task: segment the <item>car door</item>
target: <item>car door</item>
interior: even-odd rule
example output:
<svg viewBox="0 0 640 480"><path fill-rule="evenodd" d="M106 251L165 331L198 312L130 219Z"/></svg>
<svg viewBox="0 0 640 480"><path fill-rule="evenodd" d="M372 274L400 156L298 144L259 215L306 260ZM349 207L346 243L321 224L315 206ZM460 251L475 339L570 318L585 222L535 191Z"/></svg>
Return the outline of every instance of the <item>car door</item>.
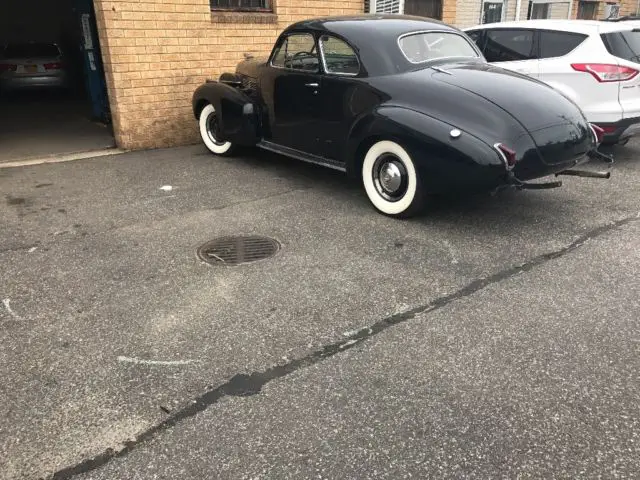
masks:
<svg viewBox="0 0 640 480"><path fill-rule="evenodd" d="M351 126L357 117L365 110L380 102L380 97L357 78L361 72L361 64L355 50L344 40L329 34L322 34L319 39L319 48L321 56L323 72L321 84L321 93L322 107L320 113L319 131L322 148L321 155L327 159L343 161L348 136Z"/></svg>
<svg viewBox="0 0 640 480"><path fill-rule="evenodd" d="M320 62L315 39L311 33L297 32L281 38L272 56L268 69L261 82L263 97L267 109L270 134L268 140L279 145L315 155L321 150L321 143L317 134L318 113L321 107L320 90Z"/></svg>
<svg viewBox="0 0 640 480"><path fill-rule="evenodd" d="M532 29L485 28L485 33L483 41L483 53L487 61L500 67L530 76L537 79L539 75L538 46L538 36L536 31Z"/></svg>

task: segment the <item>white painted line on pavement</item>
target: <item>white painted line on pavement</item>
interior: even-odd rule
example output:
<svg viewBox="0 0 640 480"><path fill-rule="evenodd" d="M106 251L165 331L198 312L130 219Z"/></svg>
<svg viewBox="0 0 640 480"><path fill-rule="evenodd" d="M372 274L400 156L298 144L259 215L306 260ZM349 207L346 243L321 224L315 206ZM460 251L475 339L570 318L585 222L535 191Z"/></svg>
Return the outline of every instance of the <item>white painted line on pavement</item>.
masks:
<svg viewBox="0 0 640 480"><path fill-rule="evenodd" d="M10 306L10 300L8 297L7 299L3 299L3 301L2 302L8 313L15 318L19 320L22 320L22 318L13 311Z"/></svg>
<svg viewBox="0 0 640 480"><path fill-rule="evenodd" d="M116 148L109 148L105 149L67 154L42 157L0 163L0 169L7 168L12 168L44 164L60 163L65 162L93 158L114 155L125 153L127 150Z"/></svg>
<svg viewBox="0 0 640 480"><path fill-rule="evenodd" d="M190 364L194 362L193 360L183 360L169 361L153 360L149 360L134 358L123 356L118 356L118 362L128 363L150 365L154 365L175 366L186 365Z"/></svg>

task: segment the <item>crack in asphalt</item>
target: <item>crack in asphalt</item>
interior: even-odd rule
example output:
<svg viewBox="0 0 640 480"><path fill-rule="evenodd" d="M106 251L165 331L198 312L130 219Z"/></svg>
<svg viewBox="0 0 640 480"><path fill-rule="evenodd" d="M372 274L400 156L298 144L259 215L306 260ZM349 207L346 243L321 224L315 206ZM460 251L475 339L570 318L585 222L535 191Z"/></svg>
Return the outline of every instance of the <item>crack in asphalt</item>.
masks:
<svg viewBox="0 0 640 480"><path fill-rule="evenodd" d="M271 381L285 377L299 370L306 368L358 345L393 326L409 321L419 315L440 309L453 302L472 295L488 287L568 254L582 246L588 241L640 219L640 213L603 225L582 235L566 246L554 251L539 255L526 262L473 281L455 292L438 298L426 304L386 317L366 327L360 329L341 340L328 344L304 357L299 358L282 365L273 366L262 371L248 374L237 374L223 384L209 390L169 417L139 434L134 440L125 442L120 450L108 449L101 454L60 470L48 477L52 480L62 480L98 469L113 460L127 455L139 446L155 437L163 431L205 410L226 396L233 397L242 397L255 395L261 392L262 388Z"/></svg>

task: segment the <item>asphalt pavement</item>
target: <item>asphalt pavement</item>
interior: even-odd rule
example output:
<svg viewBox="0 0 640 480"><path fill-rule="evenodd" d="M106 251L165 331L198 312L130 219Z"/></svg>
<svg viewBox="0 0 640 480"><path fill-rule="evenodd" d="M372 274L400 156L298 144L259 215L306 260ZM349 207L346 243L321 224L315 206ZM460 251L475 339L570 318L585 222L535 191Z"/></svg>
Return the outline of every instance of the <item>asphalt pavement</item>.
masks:
<svg viewBox="0 0 640 480"><path fill-rule="evenodd" d="M269 154L248 152L238 159L216 159L199 146L132 153L65 163L0 169L0 383L0 478L153 479L428 478L637 478L640 468L640 141L615 150L616 161L610 181L568 177L561 189L439 199L420 217L404 222L376 214L361 189L338 173ZM279 240L282 249L272 258L236 267L207 265L197 258L196 248L214 237L237 234L263 234Z"/></svg>

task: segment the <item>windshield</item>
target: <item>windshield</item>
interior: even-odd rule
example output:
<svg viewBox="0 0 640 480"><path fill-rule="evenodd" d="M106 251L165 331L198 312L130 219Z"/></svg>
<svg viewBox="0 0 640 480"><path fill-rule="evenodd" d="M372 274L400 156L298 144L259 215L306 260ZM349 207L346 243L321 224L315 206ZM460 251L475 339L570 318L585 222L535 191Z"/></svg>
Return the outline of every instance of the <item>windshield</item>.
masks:
<svg viewBox="0 0 640 480"><path fill-rule="evenodd" d="M8 59L43 57L56 57L60 55L60 52L56 45L45 43L27 43L25 44L8 44L4 51L4 57Z"/></svg>
<svg viewBox="0 0 640 480"><path fill-rule="evenodd" d="M473 46L464 36L450 32L421 32L402 36L398 42L401 50L407 59L413 63L421 63L444 58L457 57L467 57L478 58L479 55Z"/></svg>

